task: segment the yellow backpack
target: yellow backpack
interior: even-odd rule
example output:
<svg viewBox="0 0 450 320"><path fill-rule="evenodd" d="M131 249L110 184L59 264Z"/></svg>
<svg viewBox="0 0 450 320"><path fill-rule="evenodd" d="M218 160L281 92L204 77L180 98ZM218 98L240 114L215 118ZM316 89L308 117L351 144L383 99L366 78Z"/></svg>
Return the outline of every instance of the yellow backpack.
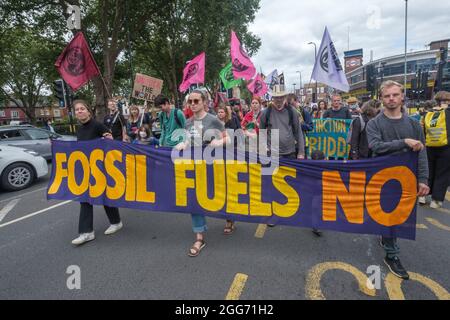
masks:
<svg viewBox="0 0 450 320"><path fill-rule="evenodd" d="M426 147L442 147L448 145L448 137L447 130L448 130L446 122L446 114L445 109L441 110L438 110L426 113L424 124L425 124L426 140Z"/></svg>

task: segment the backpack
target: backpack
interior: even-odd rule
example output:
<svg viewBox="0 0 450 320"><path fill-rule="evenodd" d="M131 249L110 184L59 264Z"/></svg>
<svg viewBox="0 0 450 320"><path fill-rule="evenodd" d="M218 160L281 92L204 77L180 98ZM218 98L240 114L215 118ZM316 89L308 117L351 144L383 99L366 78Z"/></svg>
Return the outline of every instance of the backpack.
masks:
<svg viewBox="0 0 450 320"><path fill-rule="evenodd" d="M439 110L428 112L425 117L424 122L426 137L426 147L441 147L449 145L447 130L448 130L446 120L446 113L444 108L443 110Z"/></svg>
<svg viewBox="0 0 450 320"><path fill-rule="evenodd" d="M297 135L297 131L294 125L294 111L291 106L287 106L286 108L287 108L289 116L289 125L292 129L295 138ZM271 128L270 119L271 111L272 113L272 108L268 108L266 112L265 113L265 118L266 126L268 129L269 131Z"/></svg>
<svg viewBox="0 0 450 320"><path fill-rule="evenodd" d="M366 126L367 124L361 114L357 118L353 119L350 125L350 127L349 131L347 135L347 139L346 140L347 144L349 144L351 143L351 139L353 130L354 121L358 119L360 120L361 126L359 134L361 134L366 128Z"/></svg>
<svg viewBox="0 0 450 320"><path fill-rule="evenodd" d="M181 120L180 120L178 115L179 113L179 109L175 109L174 115L176 124L179 126L177 127L183 128L182 125ZM161 128L163 125L163 121L162 110L159 114L159 119ZM166 129L165 127L164 129Z"/></svg>
<svg viewBox="0 0 450 320"><path fill-rule="evenodd" d="M294 111L292 106L289 105L285 107L288 111L289 117L289 125L292 129L294 137L295 141L298 133L294 125ZM268 131L268 135L269 143L270 145L270 129L271 131L270 117L272 110L270 106L265 113L265 117L266 127ZM298 153L299 146L296 144L295 148L297 153ZM301 127L299 123L299 128L301 131Z"/></svg>

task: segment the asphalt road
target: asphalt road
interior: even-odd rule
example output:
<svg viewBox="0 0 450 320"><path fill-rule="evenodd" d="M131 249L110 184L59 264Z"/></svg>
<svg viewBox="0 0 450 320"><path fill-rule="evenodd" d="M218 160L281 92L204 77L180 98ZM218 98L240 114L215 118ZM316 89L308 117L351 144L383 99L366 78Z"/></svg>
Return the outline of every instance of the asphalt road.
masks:
<svg viewBox="0 0 450 320"><path fill-rule="evenodd" d="M0 214L13 206L0 222L0 299L159 299L220 300L229 299L252 300L339 299L378 300L406 298L410 299L450 299L450 204L446 201L444 210L438 211L425 207L419 208L417 241L400 240L402 264L411 272L413 280L403 282L400 290L397 282L391 278L383 262L383 251L378 244L378 237L330 232L324 232L323 238L318 238L306 229L280 226L266 229L255 224L238 223L235 233L230 236L223 236L224 220L208 219L209 230L206 237L207 245L198 258L189 258L186 254L194 239L189 215L148 212L120 209L125 228L113 236L106 236L102 233L109 226L102 207L95 207L95 222L96 240L81 247L71 246L71 240L77 236L79 204L71 202L47 201L45 196L48 176L25 191L13 193L0 193ZM381 279L379 290L369 292L363 280L369 266L379 267ZM81 289L68 289L68 279L74 275L71 266L79 268ZM361 291L355 274L359 276L362 287L366 293Z"/></svg>

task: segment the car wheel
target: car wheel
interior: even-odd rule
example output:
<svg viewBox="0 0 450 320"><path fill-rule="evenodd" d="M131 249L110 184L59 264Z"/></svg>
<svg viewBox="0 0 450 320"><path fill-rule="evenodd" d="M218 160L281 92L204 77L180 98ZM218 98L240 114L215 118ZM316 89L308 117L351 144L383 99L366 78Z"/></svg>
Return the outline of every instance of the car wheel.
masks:
<svg viewBox="0 0 450 320"><path fill-rule="evenodd" d="M24 189L31 185L35 179L35 174L33 169L30 165L23 163L15 163L7 167L4 171L1 178L2 186L5 189L11 191L16 191Z"/></svg>

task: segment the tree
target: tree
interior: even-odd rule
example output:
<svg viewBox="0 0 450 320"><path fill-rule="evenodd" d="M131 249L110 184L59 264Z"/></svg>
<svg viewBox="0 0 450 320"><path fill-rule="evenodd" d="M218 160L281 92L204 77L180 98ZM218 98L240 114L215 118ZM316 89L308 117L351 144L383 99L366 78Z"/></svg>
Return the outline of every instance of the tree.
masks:
<svg viewBox="0 0 450 320"><path fill-rule="evenodd" d="M0 9L3 17L9 17L0 21L0 27L17 28L25 26L50 41L55 38L65 38L67 42L59 47L59 52L49 64L52 68L54 62L72 35L67 28L66 22L69 17L67 10L69 4L80 6L82 15L81 28L89 42L95 58L104 78L93 79L92 85L95 96L95 108L104 114L106 97L115 93L128 91L123 87L129 82L129 93L132 89L132 79L134 72L143 70L164 80L169 90L175 98L178 94L177 89L185 62L201 51L207 51L207 85L212 88L218 85L218 73L228 59L230 31L234 29L240 36L251 55L260 47L260 40L248 32L247 25L254 20L254 16L259 6L259 0L231 0L227 1L211 0L138 0L133 1L121 0L3 0ZM131 52L136 57L131 64Z"/></svg>
<svg viewBox="0 0 450 320"><path fill-rule="evenodd" d="M186 62L204 50L206 54L206 87L218 89L220 84L218 76L219 72L231 59L229 55L230 47L230 34L232 29L237 32L250 55L254 54L260 47L261 41L255 36L248 32L247 25L254 20L256 12L259 8L259 0L235 0L223 1L217 0L201 1L173 0L168 2L169 8L156 17L156 23L152 25L147 25L147 29L142 29L137 39L135 47L136 57L136 64L138 68L154 70L156 76L164 80L169 93L175 98L179 98L178 87L181 82L182 72Z"/></svg>
<svg viewBox="0 0 450 320"><path fill-rule="evenodd" d="M43 92L49 90L48 84L56 75L56 71L52 66L53 57L59 51L59 43L47 39L25 28L20 27L12 29L6 30L2 33L2 39L0 43L1 49L0 55L2 63L0 66L0 92L7 100L11 101L26 114L31 121L35 124L35 107L40 102Z"/></svg>

